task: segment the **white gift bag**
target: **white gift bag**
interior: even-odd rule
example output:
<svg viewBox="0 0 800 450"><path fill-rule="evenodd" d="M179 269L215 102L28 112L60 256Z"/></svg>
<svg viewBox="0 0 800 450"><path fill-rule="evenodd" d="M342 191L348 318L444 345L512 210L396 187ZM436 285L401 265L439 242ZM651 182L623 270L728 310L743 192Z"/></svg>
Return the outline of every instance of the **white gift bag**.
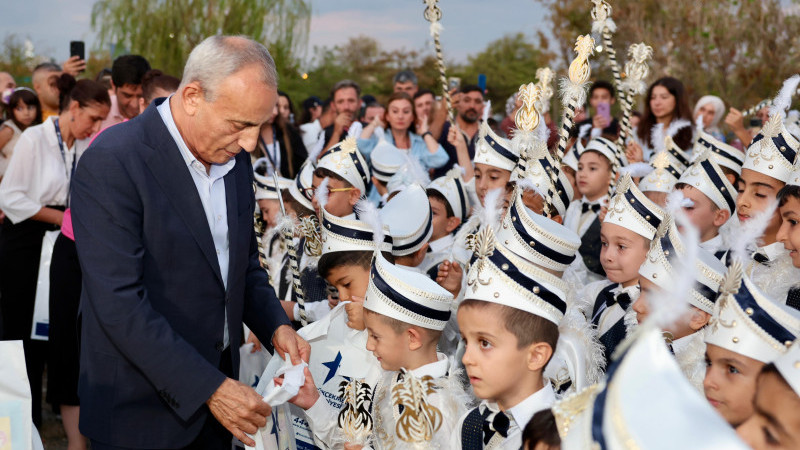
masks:
<svg viewBox="0 0 800 450"><path fill-rule="evenodd" d="M252 352L254 345L253 343L246 343L239 348L240 356L240 360L239 381L254 388L258 385L261 376L267 366L269 355L262 349L256 352Z"/></svg>
<svg viewBox="0 0 800 450"><path fill-rule="evenodd" d="M31 339L48 341L49 333L49 301L50 279L50 270L54 244L61 231L49 231L45 233L42 244L35 299Z"/></svg>
<svg viewBox="0 0 800 450"><path fill-rule="evenodd" d="M33 425L31 415L32 403L25 362L22 341L0 341L0 449L25 449L29 450L33 448Z"/></svg>

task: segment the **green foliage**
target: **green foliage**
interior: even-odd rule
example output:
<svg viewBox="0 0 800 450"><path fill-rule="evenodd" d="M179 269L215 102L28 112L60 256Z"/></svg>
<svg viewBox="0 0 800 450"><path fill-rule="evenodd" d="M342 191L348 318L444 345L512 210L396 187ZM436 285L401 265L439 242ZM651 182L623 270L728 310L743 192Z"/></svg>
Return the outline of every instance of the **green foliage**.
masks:
<svg viewBox="0 0 800 450"><path fill-rule="evenodd" d="M619 62L624 65L629 44L643 41L654 48L654 61L649 82L666 75L682 79L693 101L706 94L718 94L728 105L738 108L746 108L761 100L775 95L784 79L795 73L800 65L800 17L797 13L798 0L790 2L778 0L743 1L731 0L699 1L692 0L609 0L618 29L613 38ZM591 3L587 0L537 0L549 9L554 35L559 46L561 64L565 67L574 56L571 49L576 37L591 32ZM611 73L605 64L607 60L601 52L593 57L595 69L593 78L611 79Z"/></svg>
<svg viewBox="0 0 800 450"><path fill-rule="evenodd" d="M310 2L306 0L97 0L92 9L91 26L97 31L100 46L113 43L128 49L131 53L140 54L148 58L152 66L179 77L191 49L208 36L219 33L226 34L244 35L265 43L275 57L280 76L287 77L296 69L298 59L306 45L311 12Z"/></svg>
<svg viewBox="0 0 800 450"><path fill-rule="evenodd" d="M0 71L8 72L14 76L18 85L22 85L31 86L31 74L34 67L38 64L47 60L41 56L36 54L33 45L28 38L24 38L14 34L8 34L2 40L0 55Z"/></svg>

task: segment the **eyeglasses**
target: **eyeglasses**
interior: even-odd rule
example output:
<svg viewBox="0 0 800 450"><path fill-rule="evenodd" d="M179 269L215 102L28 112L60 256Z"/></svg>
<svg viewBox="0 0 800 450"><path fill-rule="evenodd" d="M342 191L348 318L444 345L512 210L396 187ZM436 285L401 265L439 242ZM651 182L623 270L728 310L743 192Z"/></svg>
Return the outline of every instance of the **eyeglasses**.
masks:
<svg viewBox="0 0 800 450"><path fill-rule="evenodd" d="M353 187L349 187L345 188L329 188L327 189L329 193L342 192L353 190L356 189ZM313 198L315 194L317 188L311 187L309 188L304 188L303 191L306 196L311 197Z"/></svg>

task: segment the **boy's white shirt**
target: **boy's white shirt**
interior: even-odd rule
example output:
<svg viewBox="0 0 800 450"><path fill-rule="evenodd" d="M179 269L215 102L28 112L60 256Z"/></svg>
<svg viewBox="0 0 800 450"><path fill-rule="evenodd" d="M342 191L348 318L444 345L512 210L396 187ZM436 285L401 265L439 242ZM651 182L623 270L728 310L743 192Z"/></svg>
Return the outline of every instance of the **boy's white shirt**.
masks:
<svg viewBox="0 0 800 450"><path fill-rule="evenodd" d="M784 305L790 289L796 286L800 280L800 268L794 267L789 253L780 241L769 245L758 248L757 252L765 255L770 260L766 265L751 260L746 266L746 273L754 284L769 298Z"/></svg>
<svg viewBox="0 0 800 450"><path fill-rule="evenodd" d="M367 332L352 329L346 325L347 317L344 307L347 302L342 302L320 320L300 329L297 333L311 344L311 355L308 368L320 393L320 402L328 403L335 407L340 407L342 402L338 395L339 384L347 377L362 379L373 388L381 375L380 365L372 353L366 350ZM295 405L287 403L273 409L272 417L267 418L267 424L259 430L263 438L284 442L295 439L295 447L304 448L323 447L320 442L316 442L303 410ZM283 359L276 353L269 362L256 389L262 395L275 373L283 364ZM276 433L272 433L274 424ZM278 424L273 422L278 417ZM280 419L288 416L288 420ZM281 445L277 448L285 448ZM276 448L270 446L264 448Z"/></svg>
<svg viewBox="0 0 800 450"><path fill-rule="evenodd" d="M713 254L721 250L725 250L722 236L718 233L716 236L708 240L702 242L698 245L702 248Z"/></svg>
<svg viewBox="0 0 800 450"><path fill-rule="evenodd" d="M451 367L451 362L445 354L437 353L437 361L410 371L414 377L419 378L430 375L435 381L437 388L435 392L427 396L428 403L437 408L442 414L442 423L440 428L436 431L432 442L428 444L431 448L446 448L452 434L458 425L457 419L467 410L466 401L468 397L456 374ZM397 375L398 371L382 371L380 379L374 387L372 411L373 429L371 444L363 449L416 448L411 444L406 444L396 436L396 432L391 389L393 378ZM314 434L315 440L324 448L343 448L342 437L337 427L337 419L340 409L321 399L305 412Z"/></svg>
<svg viewBox="0 0 800 450"><path fill-rule="evenodd" d="M544 387L531 395L521 402L505 411L507 415L509 413L514 420L514 426L509 427L508 435L498 446L484 447L487 448L506 450L519 450L522 446L522 433L525 427L530 420L537 412L551 408L555 402L556 396L550 383L545 382ZM471 411L467 411L459 420L456 429L452 436L449 449L458 449L462 448L461 430L465 419ZM487 404L489 408L495 411L499 410L498 406L494 403L484 400L481 404Z"/></svg>
<svg viewBox="0 0 800 450"><path fill-rule="evenodd" d="M572 201L566 211L564 221L564 226L575 232L581 237L582 237L591 225L599 213L589 210L584 214L582 211L582 206L583 202L588 202L591 204L598 204L603 205L608 196L605 195L594 201L589 201L585 196L578 200Z"/></svg>

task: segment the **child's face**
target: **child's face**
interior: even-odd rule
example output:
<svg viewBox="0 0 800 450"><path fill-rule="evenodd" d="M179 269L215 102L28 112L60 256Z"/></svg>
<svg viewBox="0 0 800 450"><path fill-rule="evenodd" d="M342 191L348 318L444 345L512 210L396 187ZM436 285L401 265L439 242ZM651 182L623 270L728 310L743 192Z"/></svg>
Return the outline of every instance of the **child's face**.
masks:
<svg viewBox="0 0 800 450"><path fill-rule="evenodd" d="M682 208L692 224L698 229L702 243L716 236L720 227L724 224L728 217L727 211L719 208L704 194L699 190L691 186L684 186L681 190L685 198L690 199L693 205Z"/></svg>
<svg viewBox="0 0 800 450"><path fill-rule="evenodd" d="M462 360L475 394L478 398L494 400L504 409L517 404L530 394L520 388L520 375L529 371L528 362L528 347L518 348L518 339L502 325L501 313L491 306L482 308L468 306L459 308L457 318L465 350Z"/></svg>
<svg viewBox="0 0 800 450"><path fill-rule="evenodd" d="M682 317L669 326L664 328L664 331L670 332L675 340L693 333L707 324L710 318L709 314L691 305L688 310L682 315ZM645 321L650 311L650 302L654 295L661 290L659 287L645 277L640 277L639 282L641 290L639 296L632 306L637 315L637 322L640 324Z"/></svg>
<svg viewBox="0 0 800 450"><path fill-rule="evenodd" d="M765 211L776 198L778 192L785 184L771 177L749 169L742 169L740 181L737 187L738 195L736 204L737 216L742 223L761 212ZM774 234L780 226L781 219L780 214L777 210L764 233L766 235Z"/></svg>
<svg viewBox="0 0 800 450"><path fill-rule="evenodd" d="M611 174L608 159L599 153L594 151L585 151L579 158L577 177L577 181L578 191L590 201L596 200L607 193L610 181Z"/></svg>
<svg viewBox="0 0 800 450"><path fill-rule="evenodd" d="M706 360L707 368L703 385L705 395L710 403L723 417L730 424L735 427L747 420L753 413L753 399L758 375L764 363L712 344L707 344L706 353Z"/></svg>
<svg viewBox="0 0 800 450"><path fill-rule="evenodd" d="M277 219L280 208L280 204L278 200L268 199L261 199L257 201L262 215L263 220L267 223L268 227L275 227L277 223Z"/></svg>
<svg viewBox="0 0 800 450"><path fill-rule="evenodd" d="M797 225L800 220L800 200L792 196L788 196L784 205L779 210L782 221L776 237L778 241L783 243L785 248L789 251L790 256L795 267L800 267L800 255L798 251L800 248L800 226Z"/></svg>
<svg viewBox="0 0 800 450"><path fill-rule="evenodd" d="M36 117L37 110L36 106L28 105L21 100L14 108L13 112L16 120L26 127L31 125L34 121Z"/></svg>
<svg viewBox="0 0 800 450"><path fill-rule="evenodd" d="M346 305L346 310L348 317L348 326L355 329L364 329L363 310L363 301L369 282L369 269L356 265L349 265L335 267L331 269L326 280L337 289L339 295L340 301L348 301L353 303Z"/></svg>
<svg viewBox="0 0 800 450"><path fill-rule="evenodd" d="M767 373L759 376L753 405L755 413L737 428L737 434L755 450L778 449L791 449L800 448L800 397L782 380L775 373Z"/></svg>
<svg viewBox="0 0 800 450"><path fill-rule="evenodd" d="M483 207L485 198L488 192L497 188L505 188L510 178L511 172L506 170L480 163L474 163L475 184L476 192Z"/></svg>
<svg viewBox="0 0 800 450"><path fill-rule="evenodd" d="M344 217L353 213L353 208L360 195L358 190L350 186L346 186L345 182L333 178L329 178L328 187L328 200L325 208L328 213L337 217ZM319 187L323 179L314 175L312 184L315 189ZM315 210L319 209L315 195L312 201Z"/></svg>
<svg viewBox="0 0 800 450"><path fill-rule="evenodd" d="M620 283L627 287L637 282L639 278L638 271L645 259L649 244L649 241L642 236L626 228L605 221L601 227L600 239L601 243L600 261L606 273L608 279L613 282Z"/></svg>
<svg viewBox="0 0 800 450"><path fill-rule="evenodd" d="M429 201L432 213L432 233L430 241L434 241L450 234L460 221L456 216L447 217L447 209L445 203L437 198L429 197Z"/></svg>
<svg viewBox="0 0 800 450"><path fill-rule="evenodd" d="M368 312L364 316L364 320L368 334L366 349L372 352L380 364L382 369L389 371L398 371L402 367L406 367L404 356L408 350L408 343L404 333L399 334L376 313Z"/></svg>

